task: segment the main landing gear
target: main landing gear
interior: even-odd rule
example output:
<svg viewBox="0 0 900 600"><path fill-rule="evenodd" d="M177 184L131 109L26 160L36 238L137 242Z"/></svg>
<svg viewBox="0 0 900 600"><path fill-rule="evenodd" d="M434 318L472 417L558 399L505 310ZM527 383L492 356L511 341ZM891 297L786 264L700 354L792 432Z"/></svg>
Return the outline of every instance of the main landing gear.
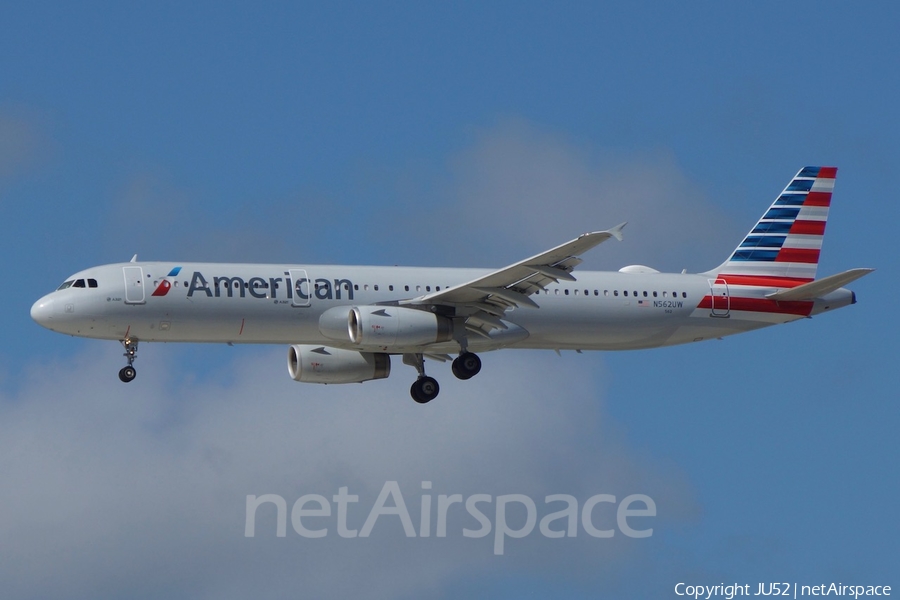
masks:
<svg viewBox="0 0 900 600"><path fill-rule="evenodd" d="M471 352L465 351L460 354L457 358L453 360L451 367L454 376L461 380L467 380L473 377L479 373L482 365L479 357L475 354Z"/></svg>
<svg viewBox="0 0 900 600"><path fill-rule="evenodd" d="M438 382L433 378L425 374L424 365L424 358L422 354L408 354L403 356L403 362L415 367L418 373L418 378L412 385L410 389L410 395L417 403L424 404L436 398L440 390ZM452 363L451 370L456 377L461 380L467 380L475 376L481 369L481 359L475 354L464 350Z"/></svg>
<svg viewBox="0 0 900 600"><path fill-rule="evenodd" d="M424 368L424 358L422 354L405 354L403 357L403 362L415 367L418 373L418 377L409 390L412 397L417 403L424 404L431 401L438 395L440 388L438 382L433 378L426 375Z"/></svg>
<svg viewBox="0 0 900 600"><path fill-rule="evenodd" d="M137 348L138 344L137 340L130 339L126 339L121 341L125 349L124 357L126 357L128 364L120 370L118 374L121 381L125 383L131 382L136 376L136 371L132 364L136 358Z"/></svg>

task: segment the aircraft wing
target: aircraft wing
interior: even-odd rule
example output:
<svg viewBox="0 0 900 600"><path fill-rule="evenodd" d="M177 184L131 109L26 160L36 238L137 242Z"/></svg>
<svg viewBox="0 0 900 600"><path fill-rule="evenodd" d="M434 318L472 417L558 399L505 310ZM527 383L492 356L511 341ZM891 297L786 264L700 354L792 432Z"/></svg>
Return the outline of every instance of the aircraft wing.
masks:
<svg viewBox="0 0 900 600"><path fill-rule="evenodd" d="M467 316L466 326L469 331L484 336L494 329L507 329L500 318L507 310L514 307L538 308L538 304L529 296L544 289L548 284L575 280L571 273L582 261L578 255L613 237L622 240L622 230L627 223L623 223L608 230L583 234L575 239L539 254L508 266L471 281L436 292L399 302L406 305L434 305L455 307L457 315Z"/></svg>

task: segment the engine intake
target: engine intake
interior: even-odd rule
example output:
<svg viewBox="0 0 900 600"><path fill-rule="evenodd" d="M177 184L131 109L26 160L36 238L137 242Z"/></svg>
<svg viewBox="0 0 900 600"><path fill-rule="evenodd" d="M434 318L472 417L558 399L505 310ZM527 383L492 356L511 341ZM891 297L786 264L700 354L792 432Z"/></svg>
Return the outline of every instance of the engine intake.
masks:
<svg viewBox="0 0 900 600"><path fill-rule="evenodd" d="M389 354L363 352L311 345L294 345L289 348L288 357L288 368L290 376L296 381L302 382L327 384L358 383L370 380L386 378L390 375L391 363Z"/></svg>

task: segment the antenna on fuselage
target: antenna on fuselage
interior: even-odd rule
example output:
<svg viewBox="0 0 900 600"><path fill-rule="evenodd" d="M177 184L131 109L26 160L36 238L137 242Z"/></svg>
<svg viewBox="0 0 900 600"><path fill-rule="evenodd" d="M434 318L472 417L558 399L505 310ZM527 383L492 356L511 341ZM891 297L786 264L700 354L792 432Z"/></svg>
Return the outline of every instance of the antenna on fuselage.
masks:
<svg viewBox="0 0 900 600"><path fill-rule="evenodd" d="M132 263L138 262L137 261L138 254L134 254L130 261Z"/></svg>

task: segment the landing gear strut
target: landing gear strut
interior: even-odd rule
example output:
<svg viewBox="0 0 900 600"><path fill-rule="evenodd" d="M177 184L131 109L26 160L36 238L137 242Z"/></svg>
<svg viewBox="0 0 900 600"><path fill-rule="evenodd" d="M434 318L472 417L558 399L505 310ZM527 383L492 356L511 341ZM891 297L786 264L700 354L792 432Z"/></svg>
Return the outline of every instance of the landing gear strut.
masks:
<svg viewBox="0 0 900 600"><path fill-rule="evenodd" d="M434 399L438 395L440 388L438 382L433 378L425 375L424 366L424 359L422 354L408 354L403 356L404 363L415 367L418 373L418 377L409 390L412 397L417 403L424 404L429 402Z"/></svg>
<svg viewBox="0 0 900 600"><path fill-rule="evenodd" d="M126 357L128 364L119 371L119 377L122 382L127 383L132 381L136 376L136 371L132 364L136 358L137 348L138 344L137 340L130 339L126 339L121 341L125 349L124 357Z"/></svg>
<svg viewBox="0 0 900 600"><path fill-rule="evenodd" d="M451 370L456 377L461 380L467 380L478 374L482 366L480 358L475 353L464 351L451 363Z"/></svg>

